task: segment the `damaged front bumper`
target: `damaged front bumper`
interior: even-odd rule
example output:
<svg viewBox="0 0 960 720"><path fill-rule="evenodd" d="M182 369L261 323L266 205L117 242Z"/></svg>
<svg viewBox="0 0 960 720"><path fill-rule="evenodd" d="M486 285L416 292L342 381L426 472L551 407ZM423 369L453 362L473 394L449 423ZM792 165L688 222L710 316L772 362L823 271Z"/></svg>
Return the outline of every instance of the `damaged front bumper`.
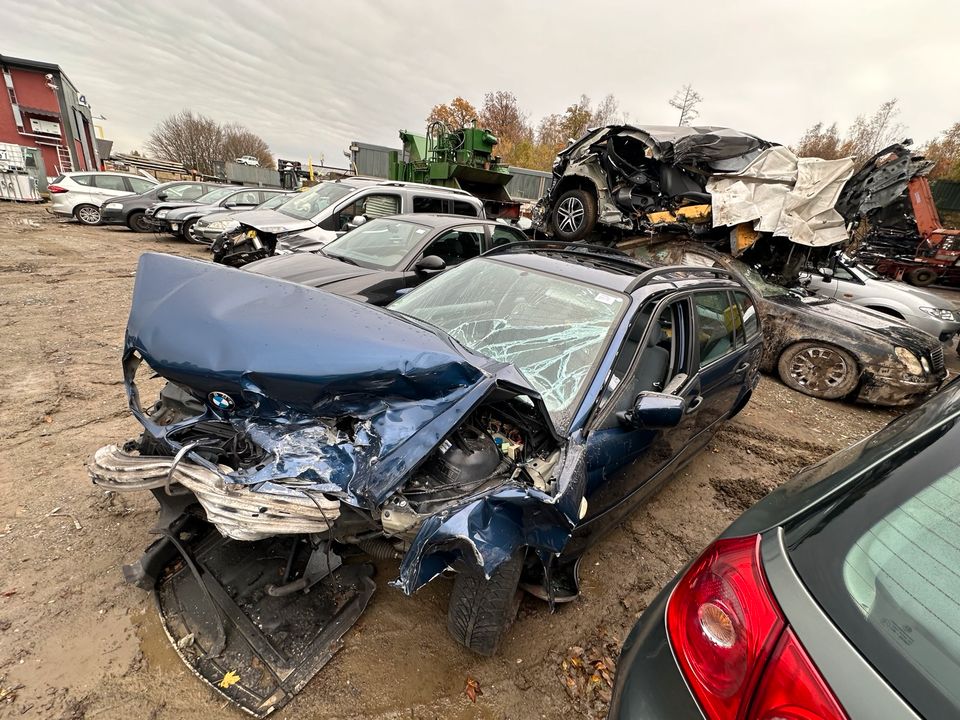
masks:
<svg viewBox="0 0 960 720"><path fill-rule="evenodd" d="M868 369L865 373L856 397L859 402L888 407L902 407L911 406L921 402L937 392L947 380L947 372L937 375L913 375L904 372L901 368L883 366L876 368Z"/></svg>

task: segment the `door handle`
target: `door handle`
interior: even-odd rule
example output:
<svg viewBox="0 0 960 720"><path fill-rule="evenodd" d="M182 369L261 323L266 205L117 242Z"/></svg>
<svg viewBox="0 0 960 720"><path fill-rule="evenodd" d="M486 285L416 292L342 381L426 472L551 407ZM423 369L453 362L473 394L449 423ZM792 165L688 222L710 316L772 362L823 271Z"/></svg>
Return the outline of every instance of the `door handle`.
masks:
<svg viewBox="0 0 960 720"><path fill-rule="evenodd" d="M704 399L702 395L696 395L688 404L686 409L686 413L690 414L696 411L702 403Z"/></svg>
<svg viewBox="0 0 960 720"><path fill-rule="evenodd" d="M750 361L746 361L742 363L735 369L736 374L745 371L750 367Z"/></svg>

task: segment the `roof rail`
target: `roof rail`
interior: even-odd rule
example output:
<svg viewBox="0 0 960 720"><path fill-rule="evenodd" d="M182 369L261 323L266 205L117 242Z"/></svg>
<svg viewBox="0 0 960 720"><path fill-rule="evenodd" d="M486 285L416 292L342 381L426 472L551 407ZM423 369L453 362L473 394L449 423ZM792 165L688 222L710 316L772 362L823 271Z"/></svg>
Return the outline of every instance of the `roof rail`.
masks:
<svg viewBox="0 0 960 720"><path fill-rule="evenodd" d="M708 273L717 278L736 279L736 275L730 270L720 267L706 267L698 265L673 265L653 268L642 273L626 288L625 292L631 292L656 280L661 276L674 273L684 273L688 274L699 273Z"/></svg>

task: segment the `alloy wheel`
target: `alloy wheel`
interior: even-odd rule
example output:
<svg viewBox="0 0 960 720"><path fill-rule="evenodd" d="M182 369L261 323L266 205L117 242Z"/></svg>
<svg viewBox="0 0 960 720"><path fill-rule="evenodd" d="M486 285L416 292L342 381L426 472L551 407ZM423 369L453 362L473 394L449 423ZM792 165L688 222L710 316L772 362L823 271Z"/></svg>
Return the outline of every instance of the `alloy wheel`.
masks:
<svg viewBox="0 0 960 720"><path fill-rule="evenodd" d="M90 206L80 207L77 213L78 218L83 224L94 225L99 223L101 218L99 209Z"/></svg>
<svg viewBox="0 0 960 720"><path fill-rule="evenodd" d="M557 209L558 227L563 231L569 233L573 233L579 228L583 221L585 213L585 209L583 204L579 198L575 197L568 197L560 203Z"/></svg>

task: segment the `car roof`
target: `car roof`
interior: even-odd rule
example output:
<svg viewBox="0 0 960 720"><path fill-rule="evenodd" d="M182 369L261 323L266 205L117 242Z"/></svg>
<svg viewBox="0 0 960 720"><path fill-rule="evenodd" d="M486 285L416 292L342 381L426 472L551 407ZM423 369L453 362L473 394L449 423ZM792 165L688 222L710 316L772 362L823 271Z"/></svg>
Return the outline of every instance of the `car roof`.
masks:
<svg viewBox="0 0 960 720"><path fill-rule="evenodd" d="M116 175L142 179L159 184L159 181L143 175L122 171L115 171L111 170L105 171L97 171L92 170L88 171L71 171L62 173L63 177L68 178L81 175Z"/></svg>
<svg viewBox="0 0 960 720"><path fill-rule="evenodd" d="M697 266L660 266L644 263L612 248L587 244L558 241L522 241L497 247L481 256L520 266L578 280L621 292L630 293L643 287L666 284L676 288L700 285L727 288L743 288L731 272L725 269Z"/></svg>

